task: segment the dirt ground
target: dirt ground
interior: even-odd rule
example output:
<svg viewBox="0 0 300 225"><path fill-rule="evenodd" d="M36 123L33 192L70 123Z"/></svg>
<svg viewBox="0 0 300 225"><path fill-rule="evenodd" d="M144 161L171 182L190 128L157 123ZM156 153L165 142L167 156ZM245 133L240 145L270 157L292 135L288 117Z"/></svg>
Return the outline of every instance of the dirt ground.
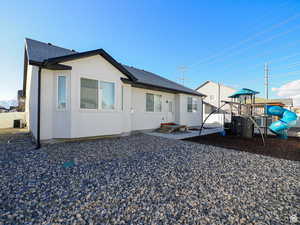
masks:
<svg viewBox="0 0 300 225"><path fill-rule="evenodd" d="M274 136L268 136L265 140L266 144L264 147L262 141L261 136L256 136L250 139L240 137L231 135L223 136L216 134L209 135L191 138L185 140L199 143L212 145L236 150L243 151L270 156L277 158L287 159L289 160L300 161L300 138L292 137L286 140L280 139Z"/></svg>

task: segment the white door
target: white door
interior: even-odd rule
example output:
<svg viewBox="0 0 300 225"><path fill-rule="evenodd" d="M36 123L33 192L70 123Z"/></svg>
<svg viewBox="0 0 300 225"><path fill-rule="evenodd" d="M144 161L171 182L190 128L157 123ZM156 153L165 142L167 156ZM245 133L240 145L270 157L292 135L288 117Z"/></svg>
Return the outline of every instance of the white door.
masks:
<svg viewBox="0 0 300 225"><path fill-rule="evenodd" d="M170 122L174 122L174 110L175 112L174 102L170 100L169 100L167 104L168 104L167 118L167 122L170 123Z"/></svg>

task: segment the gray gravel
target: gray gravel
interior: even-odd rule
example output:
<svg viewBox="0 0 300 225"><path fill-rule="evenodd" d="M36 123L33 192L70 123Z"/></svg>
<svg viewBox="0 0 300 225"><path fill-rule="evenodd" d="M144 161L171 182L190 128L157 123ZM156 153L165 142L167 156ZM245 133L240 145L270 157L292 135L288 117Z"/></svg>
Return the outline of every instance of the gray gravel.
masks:
<svg viewBox="0 0 300 225"><path fill-rule="evenodd" d="M187 142L145 135L71 143L59 143L45 146L39 150L35 150L27 134L14 137L10 144L0 138L0 223L7 224L289 224L300 220L300 163L296 162Z"/></svg>

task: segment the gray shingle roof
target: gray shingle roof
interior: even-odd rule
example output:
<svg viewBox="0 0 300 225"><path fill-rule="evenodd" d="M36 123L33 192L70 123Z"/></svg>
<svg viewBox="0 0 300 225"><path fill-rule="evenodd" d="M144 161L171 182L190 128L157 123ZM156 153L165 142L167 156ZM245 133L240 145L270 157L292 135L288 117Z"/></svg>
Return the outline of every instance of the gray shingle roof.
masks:
<svg viewBox="0 0 300 225"><path fill-rule="evenodd" d="M25 40L28 57L30 61L38 62L42 62L47 59L56 57L69 55L78 53L76 51L72 51L72 50L56 46L42 42L27 38Z"/></svg>
<svg viewBox="0 0 300 225"><path fill-rule="evenodd" d="M136 68L131 66L123 65L136 79L137 77L137 82L138 82L151 85L163 87L170 89L178 90L180 92L189 93L198 95L202 95L200 93L177 83L160 76L155 74L154 73L139 69Z"/></svg>
<svg viewBox="0 0 300 225"><path fill-rule="evenodd" d="M202 96L202 94L192 89L183 86L160 76L150 72L121 64L117 62L110 56L106 58L111 61L110 62L114 64L119 64L116 66L121 68L124 73L130 72L126 75L131 75L138 80L133 82L141 83L147 85L155 86L162 89L164 88L174 90L180 92L196 95ZM84 55L86 52L80 53L67 49L42 42L26 38L25 43L26 41L26 46L29 62L36 62L40 63L53 58L74 55ZM103 51L108 55L103 49Z"/></svg>

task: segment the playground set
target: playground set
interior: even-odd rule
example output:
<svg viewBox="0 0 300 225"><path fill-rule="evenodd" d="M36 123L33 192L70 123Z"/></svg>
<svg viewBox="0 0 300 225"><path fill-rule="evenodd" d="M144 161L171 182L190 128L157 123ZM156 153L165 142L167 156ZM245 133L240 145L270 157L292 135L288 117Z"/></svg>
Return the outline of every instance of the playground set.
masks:
<svg viewBox="0 0 300 225"><path fill-rule="evenodd" d="M278 104L268 103L264 104L262 112L261 111L262 105L255 103L255 96L260 93L250 89L244 88L239 90L229 97L233 101L222 101L223 104L218 108L209 114L204 120L199 133L200 135L204 125L207 120L212 114L217 113L226 105L229 105L231 117L231 122L225 123L224 128L224 132L220 133L224 136L228 133L238 136L249 138L254 137L255 131L254 129L255 127L260 134L264 145L265 145L265 138L268 134L268 130L282 139L287 139L288 135L287 131L296 124L297 119L297 114L287 109L283 108L283 106ZM264 120L264 127L259 126L257 122L259 120Z"/></svg>

